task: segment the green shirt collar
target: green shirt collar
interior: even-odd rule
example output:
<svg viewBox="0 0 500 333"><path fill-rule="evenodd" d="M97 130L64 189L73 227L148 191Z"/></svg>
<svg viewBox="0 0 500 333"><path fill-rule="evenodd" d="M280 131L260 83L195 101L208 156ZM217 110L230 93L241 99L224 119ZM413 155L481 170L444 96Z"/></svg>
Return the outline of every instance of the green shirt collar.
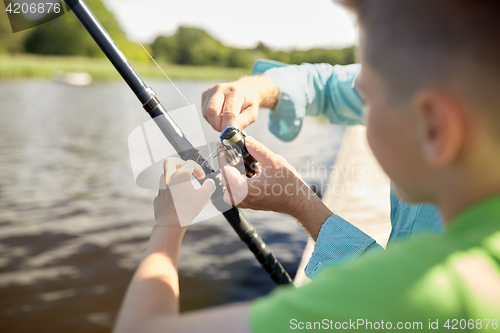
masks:
<svg viewBox="0 0 500 333"><path fill-rule="evenodd" d="M458 232L460 233L480 229L485 231L485 232L491 229L492 232L500 228L500 195L496 195L491 197L481 200L473 204L464 210L451 220L448 227L448 233L454 233Z"/></svg>

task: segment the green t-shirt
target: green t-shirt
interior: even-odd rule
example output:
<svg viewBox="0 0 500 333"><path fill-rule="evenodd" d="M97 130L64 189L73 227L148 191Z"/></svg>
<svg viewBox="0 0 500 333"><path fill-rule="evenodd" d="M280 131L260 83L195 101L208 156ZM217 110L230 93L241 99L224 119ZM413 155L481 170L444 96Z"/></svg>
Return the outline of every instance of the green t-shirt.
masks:
<svg viewBox="0 0 500 333"><path fill-rule="evenodd" d="M320 330L335 330L340 328L352 330L411 329L430 332L429 327L445 331L453 329L483 332L487 331L500 332L500 195L480 202L467 209L452 221L444 234L423 236L405 244L395 245L387 251L364 257L343 266L324 269L313 282L300 288L280 287L269 296L257 300L250 305L250 322L253 332L283 332L315 329Z"/></svg>

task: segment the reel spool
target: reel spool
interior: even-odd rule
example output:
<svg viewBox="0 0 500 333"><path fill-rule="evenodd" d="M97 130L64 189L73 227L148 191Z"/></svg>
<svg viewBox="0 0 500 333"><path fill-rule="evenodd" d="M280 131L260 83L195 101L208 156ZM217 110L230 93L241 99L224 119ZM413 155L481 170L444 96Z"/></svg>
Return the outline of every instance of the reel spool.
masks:
<svg viewBox="0 0 500 333"><path fill-rule="evenodd" d="M247 136L245 132L240 130L233 126L229 126L220 134L221 144L225 153L226 160L232 165L237 165L242 159L244 163L246 176L250 178L254 176L258 172L262 171L262 168L259 162L251 155L249 153L245 145L245 137Z"/></svg>

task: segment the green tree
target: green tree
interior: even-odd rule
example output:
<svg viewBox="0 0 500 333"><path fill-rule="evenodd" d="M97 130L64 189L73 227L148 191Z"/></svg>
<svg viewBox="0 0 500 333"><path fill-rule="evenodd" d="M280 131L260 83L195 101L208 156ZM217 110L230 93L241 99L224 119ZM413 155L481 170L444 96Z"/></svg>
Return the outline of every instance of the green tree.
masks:
<svg viewBox="0 0 500 333"><path fill-rule="evenodd" d="M179 48L176 36L158 36L155 40L151 45L151 49L154 56L157 60L161 61L165 61L171 63L177 63L179 56Z"/></svg>
<svg viewBox="0 0 500 333"><path fill-rule="evenodd" d="M229 56L227 60L227 66L230 67L251 68L254 61L255 61L252 51L243 49L239 49L235 48L230 51L230 52Z"/></svg>
<svg viewBox="0 0 500 333"><path fill-rule="evenodd" d="M24 51L24 42L28 34L28 31L23 31L15 33L12 32L7 14L7 12L3 11L0 14L0 54L7 53L18 53Z"/></svg>
<svg viewBox="0 0 500 333"><path fill-rule="evenodd" d="M257 45L254 49L254 51L259 52L260 52L265 55L268 55L272 53L272 50L266 45L261 41L259 41Z"/></svg>
<svg viewBox="0 0 500 333"><path fill-rule="evenodd" d="M228 51L226 47L219 41L215 39L203 30L194 28L180 27L175 34L179 48L177 63L181 64L204 65L225 65Z"/></svg>
<svg viewBox="0 0 500 333"><path fill-rule="evenodd" d="M179 27L174 35L169 37L161 36L156 39L151 46L155 57L179 64L213 66L226 66L228 63L228 59L231 53L231 48L224 45L219 41L214 38L205 31L201 29L189 27Z"/></svg>
<svg viewBox="0 0 500 333"><path fill-rule="evenodd" d="M84 28L75 16L73 12L68 12L62 16L49 22L29 30L31 32L24 44L26 51L30 53L49 55L73 55L95 57L104 57L103 53ZM114 16L104 5L101 0L87 0L86 2L91 9L110 35L129 58L140 60L147 59L147 55L141 50L139 46L129 42Z"/></svg>
<svg viewBox="0 0 500 333"><path fill-rule="evenodd" d="M312 63L328 63L334 65L338 64L343 65L354 63L355 59L355 53L354 46L340 50L334 49L323 49L317 48L304 51L298 50L294 50L290 52L278 51L267 51L266 58L291 64Z"/></svg>
<svg viewBox="0 0 500 333"><path fill-rule="evenodd" d="M226 46L211 36L205 31L197 28L187 27L179 27L173 36L158 36L151 46L155 58L177 64L250 68L255 60L259 58L265 58L291 64L300 64L305 62L312 63L349 64L354 62L354 47L339 50L335 49L321 49L317 48L305 51L295 50L289 52L283 51L274 51L260 41L254 49L245 49L233 48Z"/></svg>

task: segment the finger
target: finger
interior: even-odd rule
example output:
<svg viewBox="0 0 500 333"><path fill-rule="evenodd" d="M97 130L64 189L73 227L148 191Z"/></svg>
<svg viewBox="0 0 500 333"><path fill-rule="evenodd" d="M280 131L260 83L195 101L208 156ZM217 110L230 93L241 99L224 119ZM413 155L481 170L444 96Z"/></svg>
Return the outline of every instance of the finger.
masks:
<svg viewBox="0 0 500 333"><path fill-rule="evenodd" d="M222 92L216 92L206 101L206 105L203 106L203 114L205 118L212 126L216 130L220 132L222 131L222 119L221 115L223 108L225 97Z"/></svg>
<svg viewBox="0 0 500 333"><path fill-rule="evenodd" d="M221 130L225 129L228 126L238 126L237 119L241 112L245 101L243 96L235 93L233 89L226 93L225 99L223 108Z"/></svg>
<svg viewBox="0 0 500 333"><path fill-rule="evenodd" d="M205 178L206 175L201 165L192 160L188 160L180 167L178 171L183 172L189 172L193 174L196 178L201 179Z"/></svg>
<svg viewBox="0 0 500 333"><path fill-rule="evenodd" d="M226 192L225 190L223 197L223 201L229 205L234 206L234 201L233 203L232 197L229 190L227 190Z"/></svg>
<svg viewBox="0 0 500 333"><path fill-rule="evenodd" d="M164 164L164 168L165 182L168 186L168 184L173 174L175 173L177 169L177 165L184 162L182 159L176 157L173 157L165 159Z"/></svg>
<svg viewBox="0 0 500 333"><path fill-rule="evenodd" d="M258 115L258 109L260 109L256 106L252 106L245 109L238 115L236 119L236 123L234 126L241 130L245 128L251 124L255 121Z"/></svg>
<svg viewBox="0 0 500 333"><path fill-rule="evenodd" d="M265 146L261 143L256 140L252 137L249 136L245 138L245 145L248 151L263 167L270 166L278 159L278 156Z"/></svg>
<svg viewBox="0 0 500 333"><path fill-rule="evenodd" d="M226 187L227 190L224 193L223 198L224 202L232 206L236 206L242 208L248 208L245 204L244 200L248 194L248 191L246 191L240 188L230 190L231 188L230 187Z"/></svg>
<svg viewBox="0 0 500 333"><path fill-rule="evenodd" d="M227 171L226 167L221 167L220 170L222 177L222 181L226 189L223 196L223 200L228 204L232 206L236 206L233 200L232 191L230 184L231 182L226 178L228 178Z"/></svg>
<svg viewBox="0 0 500 333"><path fill-rule="evenodd" d="M157 212L157 203L159 199L158 200L158 196L157 195L154 199L153 203L154 211L154 216L156 222L157 219L159 214Z"/></svg>
<svg viewBox="0 0 500 333"><path fill-rule="evenodd" d="M217 90L217 85L214 85L204 91L203 90L202 97L202 106L204 107L209 98L213 95L213 92Z"/></svg>
<svg viewBox="0 0 500 333"><path fill-rule="evenodd" d="M234 206L238 204L245 198L248 193L248 178L235 168L230 166L226 166L221 169L221 173L225 182L225 185L227 190L224 196L227 203L229 203Z"/></svg>
<svg viewBox="0 0 500 333"><path fill-rule="evenodd" d="M216 188L215 182L211 179L206 179L203 184L197 191L203 200L201 201L208 201L214 192Z"/></svg>
<svg viewBox="0 0 500 333"><path fill-rule="evenodd" d="M198 164L192 160L189 160L184 162L173 177L175 178L175 183L185 182L186 181L190 181L191 179L191 174L194 174L198 179L202 179L205 177L205 173L199 164Z"/></svg>

